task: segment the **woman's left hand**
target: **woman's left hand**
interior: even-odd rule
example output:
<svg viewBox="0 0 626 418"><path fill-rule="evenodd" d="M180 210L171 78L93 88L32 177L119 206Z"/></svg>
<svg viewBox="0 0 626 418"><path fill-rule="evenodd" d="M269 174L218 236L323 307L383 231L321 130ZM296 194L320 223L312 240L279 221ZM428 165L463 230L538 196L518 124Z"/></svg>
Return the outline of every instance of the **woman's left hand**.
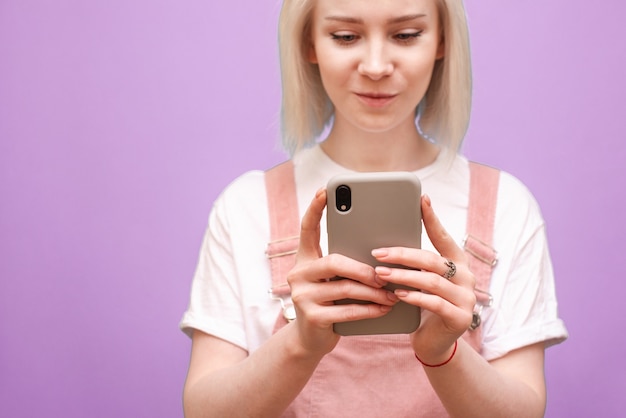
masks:
<svg viewBox="0 0 626 418"><path fill-rule="evenodd" d="M423 308L420 327L411 335L412 345L418 357L426 364L439 364L450 358L456 340L467 330L471 323L476 299L474 292L475 278L469 269L466 255L440 223L432 208L430 198L423 195L421 203L423 223L429 238L439 254L424 250L399 247L375 249L372 254L381 262L405 266L411 269L398 268L376 267L376 273L381 279L388 282L412 287L423 291L395 290L396 294L401 301ZM449 279L443 276L452 272L449 262L454 264L456 271Z"/></svg>

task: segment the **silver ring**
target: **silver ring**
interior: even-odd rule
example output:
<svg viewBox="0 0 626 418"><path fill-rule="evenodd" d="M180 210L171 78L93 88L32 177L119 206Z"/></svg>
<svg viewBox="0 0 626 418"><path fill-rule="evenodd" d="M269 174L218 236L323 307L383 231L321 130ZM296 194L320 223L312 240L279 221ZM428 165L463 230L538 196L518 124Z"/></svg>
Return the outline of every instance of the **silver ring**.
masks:
<svg viewBox="0 0 626 418"><path fill-rule="evenodd" d="M452 277L456 274L456 268L455 264L451 261L450 260L446 260L445 264L448 268L448 269L443 275L444 278L451 281Z"/></svg>

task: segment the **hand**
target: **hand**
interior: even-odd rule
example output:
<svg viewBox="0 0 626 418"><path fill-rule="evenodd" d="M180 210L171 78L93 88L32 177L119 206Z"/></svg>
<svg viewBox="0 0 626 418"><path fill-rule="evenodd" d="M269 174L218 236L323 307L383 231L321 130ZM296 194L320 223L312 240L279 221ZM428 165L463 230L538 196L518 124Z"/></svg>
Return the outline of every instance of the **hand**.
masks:
<svg viewBox="0 0 626 418"><path fill-rule="evenodd" d="M296 319L292 324L297 327L301 344L308 352L325 354L333 350L340 337L333 332L333 323L379 317L389 312L391 308L398 300L394 293L381 288L387 283L380 280L371 266L338 254L332 254L322 258L320 246L320 222L326 203L326 190L322 189L318 191L302 220L299 247L296 256L296 263L287 278L296 312ZM369 304L334 305L334 301L349 298L373 302ZM344 277L349 279L329 280L336 277Z"/></svg>
<svg viewBox="0 0 626 418"><path fill-rule="evenodd" d="M427 364L439 364L450 357L456 340L467 330L471 323L476 297L474 293L475 278L469 269L466 254L452 239L439 221L433 210L429 196L423 196L421 202L423 222L428 236L439 254L424 250L396 247L373 250L372 254L381 262L402 265L411 269L376 267L376 273L382 280L415 288L423 291L396 290L396 294L401 301L423 308L421 325L411 336L412 345L419 358ZM456 272L449 280L443 277L449 269L447 261L452 261L456 267Z"/></svg>

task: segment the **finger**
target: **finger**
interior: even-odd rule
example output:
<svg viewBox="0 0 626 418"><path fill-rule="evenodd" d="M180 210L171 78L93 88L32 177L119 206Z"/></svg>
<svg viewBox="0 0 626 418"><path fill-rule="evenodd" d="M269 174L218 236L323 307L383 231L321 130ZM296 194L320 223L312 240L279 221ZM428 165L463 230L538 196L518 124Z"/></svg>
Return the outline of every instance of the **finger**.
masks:
<svg viewBox="0 0 626 418"><path fill-rule="evenodd" d="M383 316L392 310L392 306L387 305L369 304L363 304L353 303L355 304L335 305L326 306L318 305L310 309L304 310L298 319L321 325L365 319L375 318Z"/></svg>
<svg viewBox="0 0 626 418"><path fill-rule="evenodd" d="M397 289L395 293L401 301L420 307L439 316L451 331L458 332L467 330L472 321L472 310L466 305L458 306L436 295L403 289Z"/></svg>
<svg viewBox="0 0 626 418"><path fill-rule="evenodd" d="M403 268L383 266L376 266L375 271L378 283L391 283L400 284L438 294L447 298L447 294L439 292L454 288L457 285L473 289L475 285L475 277L465 263L457 264L435 253L424 250L401 247L379 248L372 251L373 256L380 262L389 265L399 265Z"/></svg>
<svg viewBox="0 0 626 418"><path fill-rule="evenodd" d="M398 302L398 298L393 292L383 288L374 288L350 279L337 279L317 285L314 290L310 289L316 293L312 296L321 304L331 304L339 300L351 299L383 305L387 305L391 306Z"/></svg>
<svg viewBox="0 0 626 418"><path fill-rule="evenodd" d="M402 247L390 247L388 248L379 248L372 251L372 254L378 261L391 264L396 264L416 269L434 272L442 276L449 272L450 268L448 264L450 261L438 254L425 250Z"/></svg>
<svg viewBox="0 0 626 418"><path fill-rule="evenodd" d="M423 222L428 236L430 240L439 253L444 257L453 260L465 260L465 254L463 251L449 234L440 222L433 209L431 200L428 195L423 195L421 201L421 206Z"/></svg>
<svg viewBox="0 0 626 418"><path fill-rule="evenodd" d="M473 292L468 292L466 286L459 286L451 282L440 275L432 272L411 270L378 266L375 271L382 279L395 284L406 286L439 296L458 306L473 306L472 298L475 298Z"/></svg>
<svg viewBox="0 0 626 418"><path fill-rule="evenodd" d="M299 246L296 256L296 260L315 258L321 257L321 250L319 245L320 237L320 223L324 209L326 205L326 189L319 189L316 193L311 203L307 209L302 219L301 226Z"/></svg>
<svg viewBox="0 0 626 418"><path fill-rule="evenodd" d="M325 257L318 258L307 263L298 264L295 268L290 271L287 278L288 282L301 281L317 282L324 281L338 277L348 278L374 288L380 288L387 283L380 280L376 275L373 267L365 263L360 262L340 254L331 254Z"/></svg>

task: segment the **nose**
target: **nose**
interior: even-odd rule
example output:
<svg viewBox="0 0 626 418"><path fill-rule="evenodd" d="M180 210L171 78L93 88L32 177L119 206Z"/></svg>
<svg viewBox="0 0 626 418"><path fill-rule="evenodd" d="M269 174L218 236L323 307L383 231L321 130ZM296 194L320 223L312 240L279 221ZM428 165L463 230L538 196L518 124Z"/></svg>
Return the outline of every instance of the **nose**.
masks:
<svg viewBox="0 0 626 418"><path fill-rule="evenodd" d="M373 80L379 80L389 75L393 72L394 68L393 62L389 57L384 45L384 42L372 41L367 45L367 49L364 51L364 55L358 66L358 71L361 75L366 76Z"/></svg>

